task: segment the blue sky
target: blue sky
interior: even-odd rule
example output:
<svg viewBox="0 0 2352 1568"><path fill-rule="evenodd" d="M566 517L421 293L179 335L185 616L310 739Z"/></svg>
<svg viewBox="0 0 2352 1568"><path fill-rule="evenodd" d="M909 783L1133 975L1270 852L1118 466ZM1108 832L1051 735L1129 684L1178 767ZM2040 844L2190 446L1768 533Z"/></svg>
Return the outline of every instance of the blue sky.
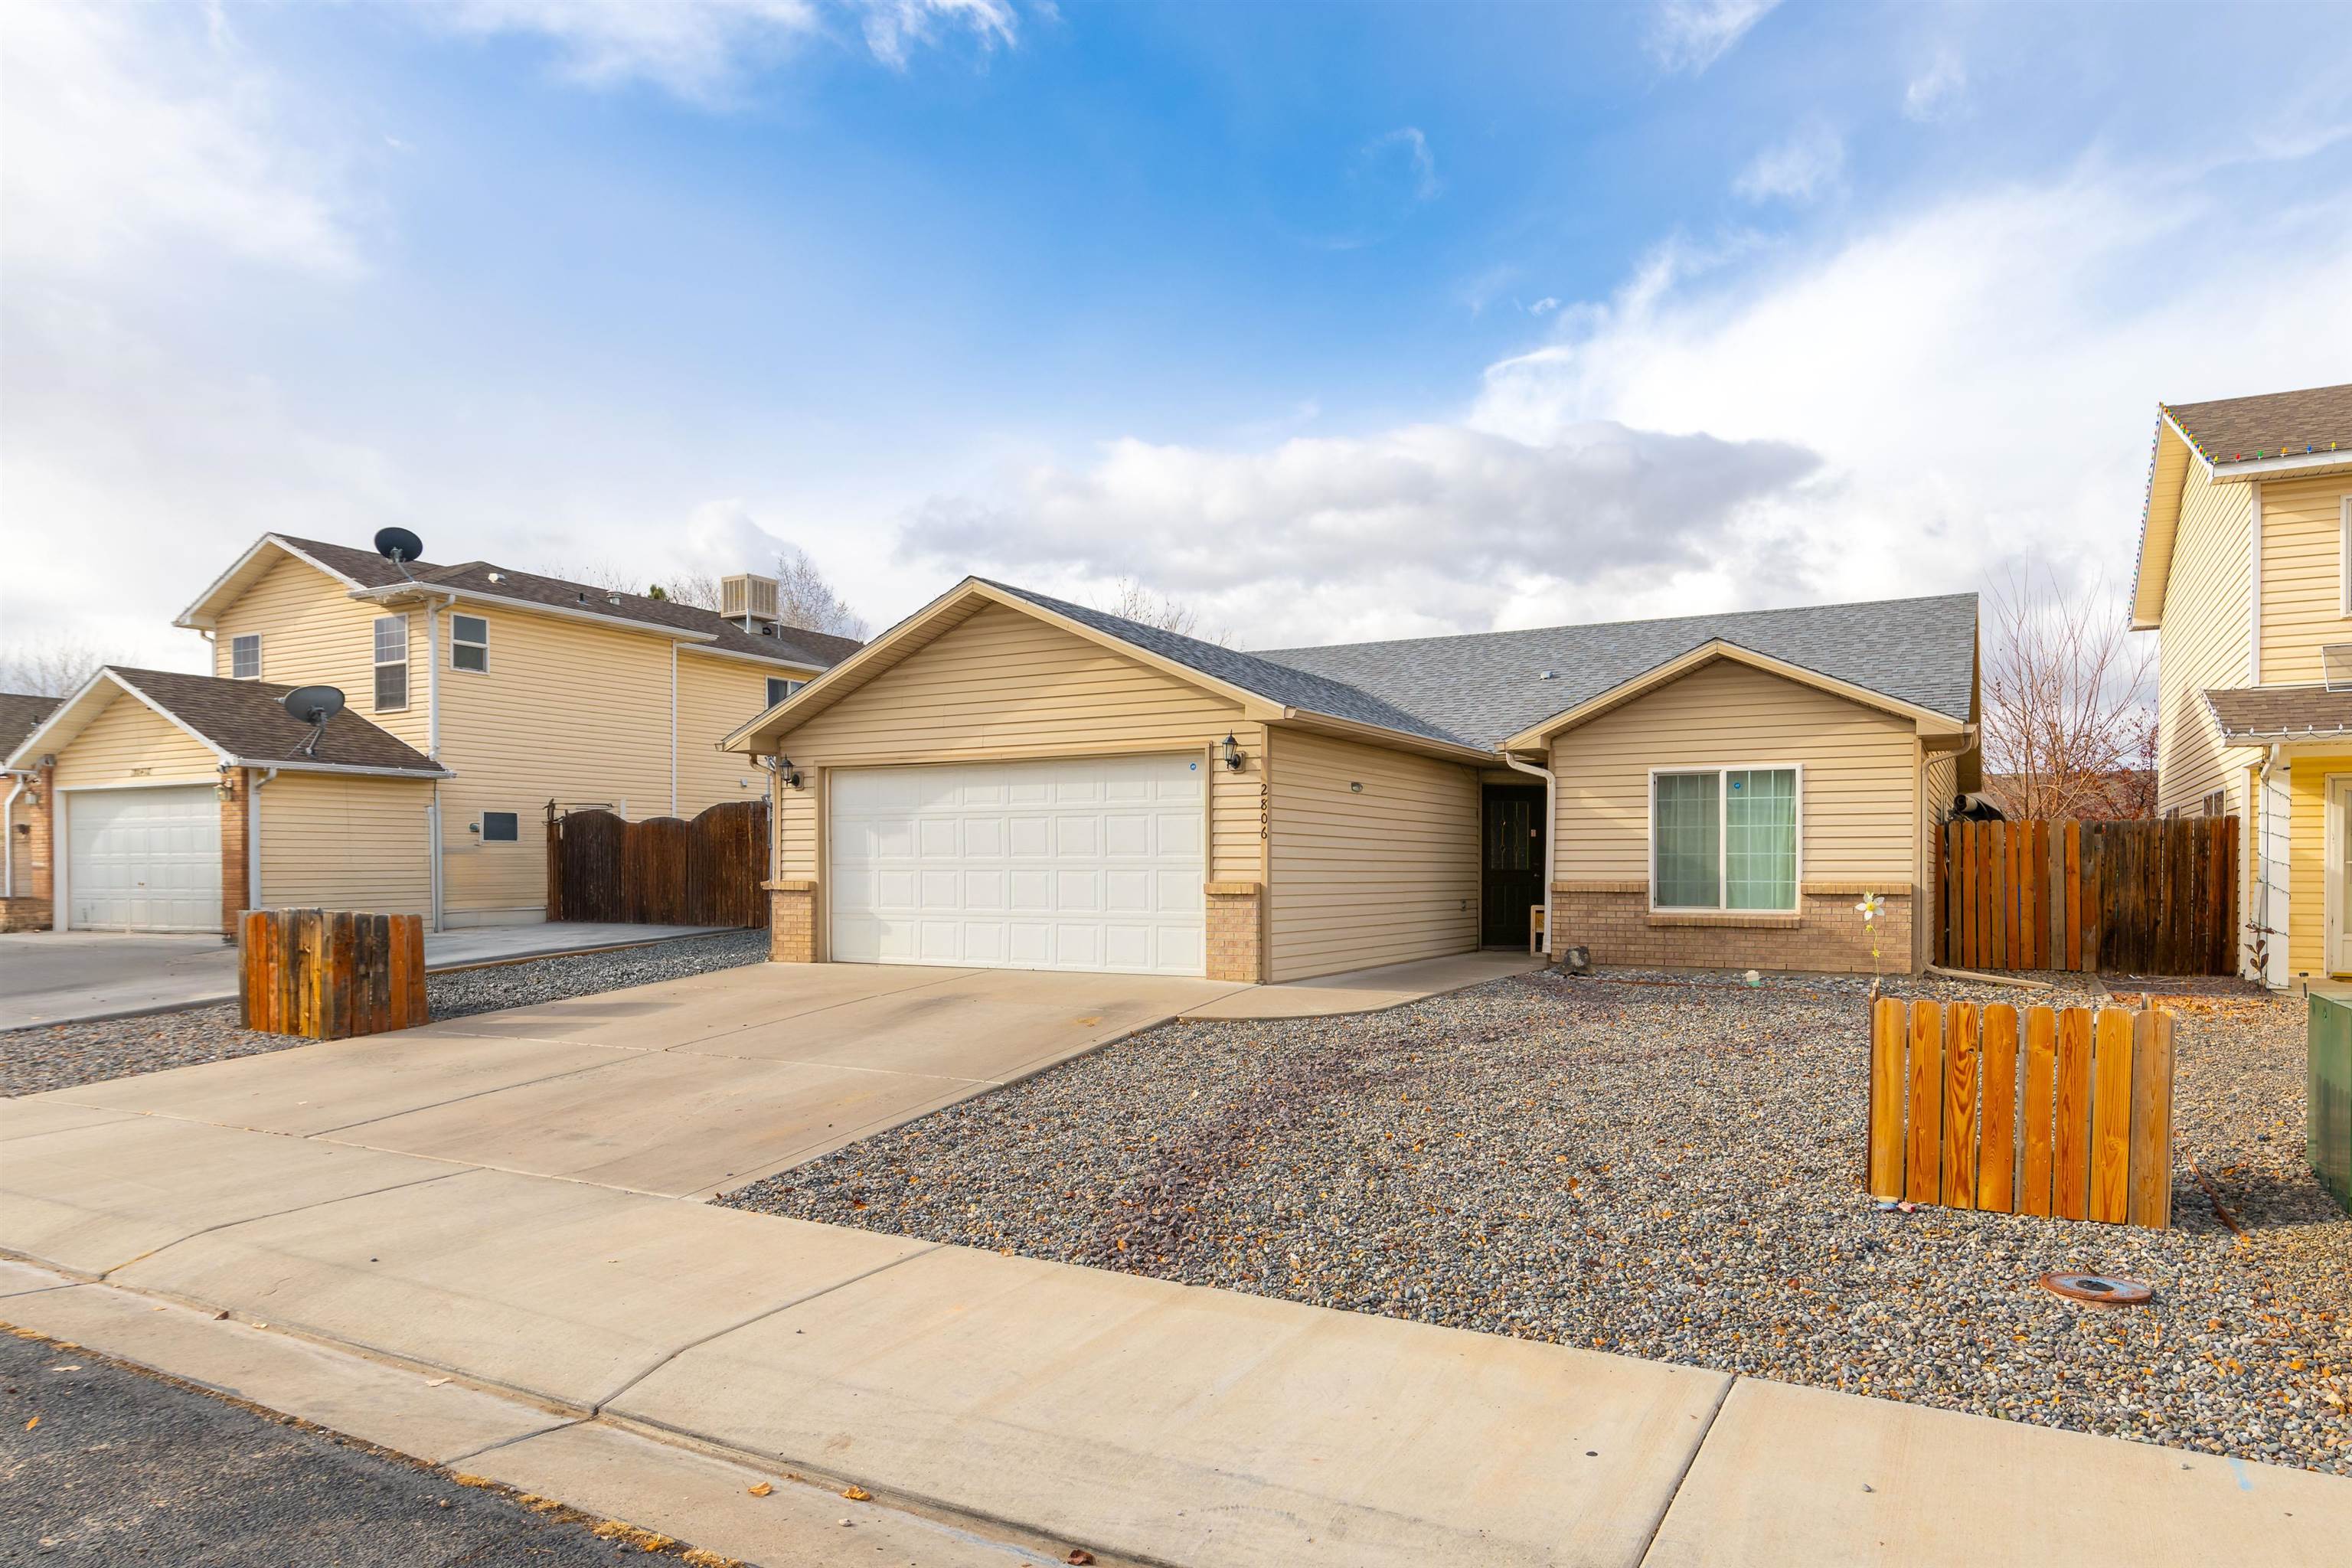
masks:
<svg viewBox="0 0 2352 1568"><path fill-rule="evenodd" d="M110 8L31 0L0 25L7 126L0 173L0 495L9 530L0 643L76 636L128 657L191 665L198 649L163 623L264 529L361 540L386 521L415 528L436 558L611 567L635 577L754 565L781 541L806 550L878 626L971 570L1098 600L1124 575L1179 595L1244 647L1975 588L2027 562L2071 582L2127 578L2155 404L2333 382L2352 374L2352 37L2332 7L1821 5L1725 0L1610 5L1029 5L1019 0L688 0L621 6L572 0Z"/></svg>

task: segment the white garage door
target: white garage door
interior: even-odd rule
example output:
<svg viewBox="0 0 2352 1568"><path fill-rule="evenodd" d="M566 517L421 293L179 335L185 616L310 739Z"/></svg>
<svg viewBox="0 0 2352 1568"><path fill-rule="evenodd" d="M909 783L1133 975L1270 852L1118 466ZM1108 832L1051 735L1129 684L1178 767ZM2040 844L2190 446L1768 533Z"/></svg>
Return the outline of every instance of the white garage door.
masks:
<svg viewBox="0 0 2352 1568"><path fill-rule="evenodd" d="M218 931L221 921L219 802L212 785L73 793L68 809L70 861L68 874L68 925L77 929Z"/></svg>
<svg viewBox="0 0 2352 1568"><path fill-rule="evenodd" d="M1198 974L1204 973L1203 896L1204 795L1202 758L1196 755L856 770L832 775L829 846L832 889L832 957L841 961Z"/></svg>

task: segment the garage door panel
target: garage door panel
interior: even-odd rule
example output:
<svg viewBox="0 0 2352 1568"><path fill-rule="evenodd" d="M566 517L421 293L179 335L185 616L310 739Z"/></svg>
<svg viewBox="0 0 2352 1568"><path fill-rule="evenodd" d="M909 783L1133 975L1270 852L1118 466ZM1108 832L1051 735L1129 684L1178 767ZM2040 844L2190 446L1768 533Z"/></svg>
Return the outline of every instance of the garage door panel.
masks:
<svg viewBox="0 0 2352 1568"><path fill-rule="evenodd" d="M217 931L221 918L219 803L210 785L74 792L68 806L68 925L83 929Z"/></svg>
<svg viewBox="0 0 2352 1568"><path fill-rule="evenodd" d="M1097 969L1192 974L1203 973L1204 779L1200 757L1181 754L1120 759L838 771L830 781L834 957L852 961Z"/></svg>

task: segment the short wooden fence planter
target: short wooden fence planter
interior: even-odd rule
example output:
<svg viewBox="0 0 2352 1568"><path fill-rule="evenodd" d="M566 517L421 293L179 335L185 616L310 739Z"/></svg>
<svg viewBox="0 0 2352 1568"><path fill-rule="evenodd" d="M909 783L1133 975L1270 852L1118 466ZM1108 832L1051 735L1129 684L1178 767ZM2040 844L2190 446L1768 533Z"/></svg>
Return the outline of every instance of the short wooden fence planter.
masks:
<svg viewBox="0 0 2352 1568"><path fill-rule="evenodd" d="M335 1040L419 1026L428 1021L421 917L307 910L248 910L240 925L240 1023L247 1029Z"/></svg>
<svg viewBox="0 0 2352 1568"><path fill-rule="evenodd" d="M1866 1185L1873 1195L1952 1207L2167 1227L2170 1211L2173 1016L2156 1010L2029 1007L2009 1005L1880 999L1873 1004Z"/></svg>

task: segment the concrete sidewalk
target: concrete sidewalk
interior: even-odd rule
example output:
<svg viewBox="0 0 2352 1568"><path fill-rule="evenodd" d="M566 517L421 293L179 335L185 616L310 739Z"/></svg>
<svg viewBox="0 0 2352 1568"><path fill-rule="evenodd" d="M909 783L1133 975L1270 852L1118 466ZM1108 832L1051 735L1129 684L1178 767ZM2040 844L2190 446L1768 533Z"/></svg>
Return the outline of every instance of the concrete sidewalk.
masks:
<svg viewBox="0 0 2352 1568"><path fill-rule="evenodd" d="M87 931L40 931L0 934L0 1030L127 1016L234 1000L236 994L236 946L213 936ZM556 922L455 930L425 935L426 969L434 972L576 952L602 951L688 936L714 934L727 928L582 922Z"/></svg>
<svg viewBox="0 0 2352 1568"><path fill-rule="evenodd" d="M48 1100L0 1104L0 1247L47 1267L440 1375L508 1398L447 1418L524 1440L546 1414L667 1438L873 1491L885 1502L1132 1561L1211 1564L1967 1563L2091 1559L2203 1565L2223 1540L2238 1563L2334 1564L2352 1530L2352 1482L1581 1351L776 1218L541 1176ZM0 1301L0 1318L39 1326L35 1293Z"/></svg>
<svg viewBox="0 0 2352 1568"><path fill-rule="evenodd" d="M1360 970L1307 980L1246 987L1183 1013L1186 1018L1216 1019L1290 1018L1379 1011L1513 974L1530 973L1545 966L1546 959L1513 951L1480 952Z"/></svg>

